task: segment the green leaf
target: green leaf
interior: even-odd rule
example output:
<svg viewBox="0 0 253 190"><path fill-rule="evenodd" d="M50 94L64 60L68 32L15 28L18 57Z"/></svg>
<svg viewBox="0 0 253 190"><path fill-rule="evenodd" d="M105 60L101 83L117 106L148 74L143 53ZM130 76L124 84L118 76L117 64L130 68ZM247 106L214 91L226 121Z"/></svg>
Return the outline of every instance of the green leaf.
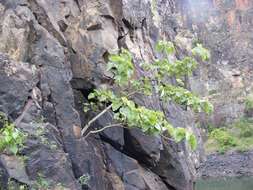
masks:
<svg viewBox="0 0 253 190"><path fill-rule="evenodd" d="M18 147L15 145L13 145L9 147L9 149L15 156L18 152Z"/></svg>
<svg viewBox="0 0 253 190"><path fill-rule="evenodd" d="M176 128L174 131L174 138L176 142L179 142L183 140L186 136L186 130L183 128Z"/></svg>
<svg viewBox="0 0 253 190"><path fill-rule="evenodd" d="M166 122L164 124L164 129L168 130L168 134L171 136L174 136L175 130L175 128L170 124Z"/></svg>
<svg viewBox="0 0 253 190"><path fill-rule="evenodd" d="M210 52L201 45L203 44L196 44L198 45L194 48L192 50L193 55L198 56L200 56L202 60L202 61L206 61L210 59Z"/></svg>
<svg viewBox="0 0 253 190"><path fill-rule="evenodd" d="M117 111L122 105L122 102L118 101L114 101L112 104L112 109L113 111Z"/></svg>
<svg viewBox="0 0 253 190"><path fill-rule="evenodd" d="M12 139L11 134L9 134L5 133L5 135L4 139L6 142L10 142Z"/></svg>
<svg viewBox="0 0 253 190"><path fill-rule="evenodd" d="M209 102L207 101L202 101L201 105L203 110L204 110L205 113L210 114L212 113L214 108L213 109L213 105Z"/></svg>
<svg viewBox="0 0 253 190"><path fill-rule="evenodd" d="M15 140L16 139L19 137L19 131L15 130L12 132L12 136Z"/></svg>
<svg viewBox="0 0 253 190"><path fill-rule="evenodd" d="M162 54L162 52L167 54L168 55L173 54L175 50L175 48L172 42L163 41L159 41L156 46L155 48L157 52L161 52Z"/></svg>
<svg viewBox="0 0 253 190"><path fill-rule="evenodd" d="M195 150L197 147L197 140L195 136L196 135L194 135L191 133L187 133L186 138L186 140L190 146L192 150Z"/></svg>
<svg viewBox="0 0 253 190"><path fill-rule="evenodd" d="M134 67L132 63L132 57L129 51L125 49L122 49L120 54L114 54L109 56L109 59L110 61L107 67L107 69L112 71L114 75L114 79L116 83L120 86L124 86L128 84L130 79L133 77L134 71Z"/></svg>
<svg viewBox="0 0 253 190"><path fill-rule="evenodd" d="M177 78L176 80L179 85L183 87L184 85L184 83L182 79Z"/></svg>
<svg viewBox="0 0 253 190"><path fill-rule="evenodd" d="M83 108L83 112L86 113L91 109L87 106L84 106Z"/></svg>
<svg viewBox="0 0 253 190"><path fill-rule="evenodd" d="M107 65L107 69L106 70L108 71L112 70L113 67L114 69L115 65L115 64L111 62L110 61Z"/></svg>
<svg viewBox="0 0 253 190"><path fill-rule="evenodd" d="M14 124L8 122L8 120L6 120L6 122L4 126L0 131L0 154L2 151L6 151L6 150L14 154L17 154L18 150L18 148L23 146L24 141L26 137L26 135L16 128L15 128ZM1 120L0 118L0 122L2 122Z"/></svg>
<svg viewBox="0 0 253 190"><path fill-rule="evenodd" d="M90 100L96 97L94 93L90 93L88 96L89 101Z"/></svg>

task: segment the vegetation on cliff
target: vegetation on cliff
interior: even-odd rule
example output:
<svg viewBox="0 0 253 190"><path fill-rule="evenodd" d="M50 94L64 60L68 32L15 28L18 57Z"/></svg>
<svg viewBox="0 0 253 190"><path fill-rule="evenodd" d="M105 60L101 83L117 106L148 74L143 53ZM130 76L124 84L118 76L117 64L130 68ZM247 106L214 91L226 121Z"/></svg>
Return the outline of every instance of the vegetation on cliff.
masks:
<svg viewBox="0 0 253 190"><path fill-rule="evenodd" d="M219 128L215 128L211 126L209 128L209 133L208 140L205 145L207 153L211 153L216 152L225 153L225 152L230 150L245 151L249 150L253 148L253 123L252 119L246 118L242 118L234 123Z"/></svg>
<svg viewBox="0 0 253 190"><path fill-rule="evenodd" d="M0 153L3 152L9 152L16 155L18 152L19 148L23 146L26 135L15 127L15 125L9 122L5 115L2 113L0 113L0 119L1 125L4 127L0 128Z"/></svg>
<svg viewBox="0 0 253 190"><path fill-rule="evenodd" d="M197 146L197 143L193 133L183 128L174 128L166 118L166 117L162 111L151 109L137 103L134 98L134 95L140 94L144 96L150 96L152 95L159 96L161 102L173 102L183 106L192 108L196 112L204 112L210 114L213 110L212 105L206 100L201 99L185 88L184 89L185 83L183 80L185 76L189 76L197 66L197 62L193 57L187 56L180 60L171 61L170 56L176 51L172 42L160 41L155 48L162 58L160 59L156 59L152 64L146 63L140 65L143 70L146 74L140 77L135 76L136 73L134 64L132 62L132 56L129 51L122 49L119 54L110 55L107 70L113 73L114 84L113 88L109 87L94 90L89 96L90 104L86 104L85 111L88 111L87 107L92 108L96 107L103 108L103 111L96 116L83 128L82 133L86 137L93 133L97 133L111 127L135 127L140 128L143 132L154 135L163 135L164 130L168 132L169 137L163 137L178 142L185 139L193 149ZM116 123L112 123L99 130L86 133L91 124L109 110L111 110ZM199 44L192 50L191 55L198 57L205 61L210 58L209 52ZM172 79L176 79L174 83Z"/></svg>

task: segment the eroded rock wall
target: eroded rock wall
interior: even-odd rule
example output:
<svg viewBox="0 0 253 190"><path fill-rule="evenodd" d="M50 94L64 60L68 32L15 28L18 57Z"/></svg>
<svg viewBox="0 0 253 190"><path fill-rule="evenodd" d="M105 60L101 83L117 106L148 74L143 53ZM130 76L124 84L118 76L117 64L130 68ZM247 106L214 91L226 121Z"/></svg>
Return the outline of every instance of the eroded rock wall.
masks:
<svg viewBox="0 0 253 190"><path fill-rule="evenodd" d="M185 55L191 44L195 39L199 39L212 50L213 60L200 68L189 81L189 87L203 96L208 96L208 91L215 90L225 92L235 84L233 93L241 92L241 73L248 77L244 70L248 68L249 73L251 57L249 40L252 36L243 30L251 30L250 17L252 11L250 1L239 1L226 5L219 1L204 1L200 4L195 1L158 0L156 8L152 9L151 0L39 0L0 0L0 6L0 111L6 113L11 121L29 134L25 149L20 153L27 158L19 160L13 156L1 154L0 159L0 168L3 174L0 178L2 187L6 187L7 183L6 178L10 177L21 183L32 184L41 173L52 185L52 189L56 189L58 184L70 189L115 190L167 190L192 190L197 167L202 158L201 139L199 138L199 149L192 153L184 143L176 144L164 140L159 137L150 137L137 130L117 129L109 129L100 134L91 136L86 140L77 137L80 133L80 128L91 118L93 114L84 114L81 110L89 92L102 85L110 85L111 81L110 75L105 68L108 54L114 52L123 47L128 49L134 54L134 62L137 69L137 75L146 74L137 66L143 61L149 62L157 56L154 52L154 45L160 38L174 41L177 46L177 58ZM172 104L162 104L157 97L153 96L148 98L136 97L141 103L152 108L162 110L174 126L185 127L199 135L193 114ZM240 115L242 108L232 102L235 98L224 98L231 104L223 103L222 94L213 100L218 102L213 120L219 122L216 118L221 115L218 111L221 105L221 110L225 110L225 117L229 116L233 117L232 112ZM111 121L111 115L107 114L92 126L98 128ZM90 175L89 184L81 186L78 182L78 178L83 175ZM231 110L235 106L238 112L226 111L227 104ZM239 30L245 35L237 35ZM246 63L246 67L236 63ZM235 70L231 70L232 65Z"/></svg>
<svg viewBox="0 0 253 190"><path fill-rule="evenodd" d="M253 19L253 1L237 0L225 1L221 0L211 1L203 1L202 3L192 0L190 3L189 15L191 15L192 31L198 35L198 39L207 47L211 50L212 56L211 62L205 66L203 64L198 73L195 74L191 81L191 86L192 90L198 92L204 96L208 96L215 106L215 110L213 116L207 120L217 126L221 126L225 124L230 123L246 115L247 110L245 110L245 99L252 94L252 85L253 45L252 41Z"/></svg>

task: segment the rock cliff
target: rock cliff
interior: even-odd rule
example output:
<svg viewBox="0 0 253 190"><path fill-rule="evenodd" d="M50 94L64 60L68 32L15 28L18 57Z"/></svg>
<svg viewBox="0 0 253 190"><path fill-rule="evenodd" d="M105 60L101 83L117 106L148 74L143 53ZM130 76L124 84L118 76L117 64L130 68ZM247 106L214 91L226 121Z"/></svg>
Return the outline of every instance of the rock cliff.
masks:
<svg viewBox="0 0 253 190"><path fill-rule="evenodd" d="M154 52L154 45L160 39L172 40L176 45L178 59L186 54L190 44L199 40L212 50L213 58L210 63L200 67L189 80L189 88L203 96L209 96L211 91L216 92L213 101L217 107L211 121L218 124L229 118L238 118L244 108L240 98L245 96L237 93L246 93L250 91L252 52L252 7L251 1L232 1L227 4L220 0L212 1L180 0L80 0L0 0L0 108L16 126L29 134L25 147L20 154L26 159L21 159L15 156L0 154L0 189L7 189L8 178L22 184L31 184L42 174L55 190L60 183L66 189L77 190L81 189L102 190L192 190L197 168L202 158L201 140L199 137L199 149L192 153L184 143L176 144L157 137L148 136L137 130L119 129L109 129L100 134L91 136L86 140L77 137L81 128L93 115L82 113L82 106L87 100L87 94L100 85L110 85L110 75L105 68L108 55L122 47L130 50L134 55L134 62L137 69L140 62L148 62L157 56ZM194 131L198 137L199 132L195 125L196 119L192 113L172 104L168 105L162 104L157 97L153 96L148 99L137 97L145 105L163 111L175 127L180 126ZM98 129L112 119L108 113L92 126ZM84 175L90 176L88 184L82 186L77 180ZM233 87L234 89L228 96L223 94ZM201 122L207 120L200 117ZM140 75L145 74L138 70Z"/></svg>

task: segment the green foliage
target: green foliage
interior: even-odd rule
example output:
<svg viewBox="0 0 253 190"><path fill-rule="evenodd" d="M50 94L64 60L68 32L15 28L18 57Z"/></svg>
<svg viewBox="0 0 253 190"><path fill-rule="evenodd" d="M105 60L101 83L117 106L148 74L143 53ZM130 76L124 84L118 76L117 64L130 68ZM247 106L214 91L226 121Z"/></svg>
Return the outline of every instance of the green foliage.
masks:
<svg viewBox="0 0 253 190"><path fill-rule="evenodd" d="M215 127L212 123L208 123L205 127L209 135L210 133L211 135L211 133L215 128Z"/></svg>
<svg viewBox="0 0 253 190"><path fill-rule="evenodd" d="M246 97L245 104L245 110L248 111L252 109L253 109L253 95L249 95Z"/></svg>
<svg viewBox="0 0 253 190"><path fill-rule="evenodd" d="M8 184L8 190L29 190L29 187L27 185L21 184L20 184L14 180L10 179L9 178L8 182L7 186ZM0 188L1 190L1 186Z"/></svg>
<svg viewBox="0 0 253 190"><path fill-rule="evenodd" d="M114 78L115 82L121 86L128 84L129 81L134 73L134 67L132 63L132 57L130 53L127 50L123 49L122 50L120 54L110 55L109 60L109 62L107 66L107 70L112 72L114 74Z"/></svg>
<svg viewBox="0 0 253 190"><path fill-rule="evenodd" d="M119 110L119 112L115 114L115 119L117 119L125 123L130 127L134 127L136 126L141 128L143 132L146 132L150 134L159 134L163 126L164 118L164 116L162 112L152 110L141 106L137 106L133 101L129 100L125 97L120 98L122 99L122 105Z"/></svg>
<svg viewBox="0 0 253 190"><path fill-rule="evenodd" d="M49 189L50 185L50 184L45 178L45 176L40 173L38 173L38 176L34 184L33 183L33 187L32 190L38 190L45 189Z"/></svg>
<svg viewBox="0 0 253 190"><path fill-rule="evenodd" d="M1 115L3 126L2 130L1 128L0 131L0 152L7 151L12 153L16 155L18 152L20 147L22 147L26 137L26 135L22 132L16 128L15 128L14 124L9 123L7 119L6 118L2 113Z"/></svg>
<svg viewBox="0 0 253 190"><path fill-rule="evenodd" d="M200 56L203 61L206 61L210 59L210 52L202 46L203 45L198 43L196 47L192 49L192 51L193 55L198 56Z"/></svg>
<svg viewBox="0 0 253 190"><path fill-rule="evenodd" d="M6 116L3 112L0 112L0 128L4 127L8 124L8 120Z"/></svg>
<svg viewBox="0 0 253 190"><path fill-rule="evenodd" d="M78 182L82 185L88 185L88 184L90 180L90 176L87 174L85 174L83 175L78 178Z"/></svg>
<svg viewBox="0 0 253 190"><path fill-rule="evenodd" d="M236 139L224 129L222 128L217 128L219 129L215 129L211 132L210 137L213 138L219 143L220 149L221 152L225 151L229 148L231 147L235 147L237 144Z"/></svg>
<svg viewBox="0 0 253 190"><path fill-rule="evenodd" d="M38 175L36 179L32 185L31 185L29 189L32 190L45 190L54 189L61 190L68 189L67 187L66 189L62 183L57 183L57 184L51 180L47 180L45 176L43 174L39 173L38 174Z"/></svg>
<svg viewBox="0 0 253 190"><path fill-rule="evenodd" d="M196 137L192 134L191 133L187 133L186 136L186 140L189 144L192 150L193 149L194 150L197 146L197 141Z"/></svg>
<svg viewBox="0 0 253 190"><path fill-rule="evenodd" d="M251 137L253 136L253 121L249 119L241 119L241 120L235 123L234 126L235 127L238 129L239 129L239 133L240 137L244 138Z"/></svg>
<svg viewBox="0 0 253 190"><path fill-rule="evenodd" d="M209 114L213 111L213 106L206 100L202 100L183 87L184 85L182 78L191 74L193 70L197 68L197 61L192 57L186 57L181 60L177 60L173 62L169 61L168 56L173 54L176 50L172 42L161 41L156 45L156 49L164 58L155 61L151 64L144 63L140 65L148 73L153 73L137 79L133 76L135 71L132 61L132 56L127 50L123 49L121 53L112 55L109 57L109 61L107 69L114 74L115 87L119 90L115 91L108 89L97 89L88 95L88 99L92 102L97 102L98 104L111 105L114 119L124 125L130 127L137 127L146 133L156 135L161 134L165 131L168 131L168 135L173 138L177 143L185 139L193 149L196 147L197 143L196 139L192 133L182 128L174 128L166 119L163 112L147 108L137 103L130 98L137 93L148 96L154 94L159 95L162 101L171 101L183 106L191 107L195 112L205 112ZM194 55L199 56L205 60L209 57L208 51L198 44L198 46L191 51ZM179 85L173 85L168 82L170 78L176 78ZM85 112L89 106L90 105L85 105Z"/></svg>
<svg viewBox="0 0 253 190"><path fill-rule="evenodd" d="M209 136L205 146L208 153L211 153L217 151L221 152L225 152L229 150L246 151L252 149L253 149L253 120L243 118L238 121L232 124L218 129L213 127L213 126L209 128Z"/></svg>
<svg viewBox="0 0 253 190"><path fill-rule="evenodd" d="M174 77L179 78L185 75L191 75L192 71L197 68L197 63L193 58L189 57L185 57L184 59L180 60L176 60L176 61L172 63L167 59L155 60L153 64L142 64L143 68L144 69L153 73L157 80L161 80L165 77ZM169 50L165 52L168 54Z"/></svg>
<svg viewBox="0 0 253 190"><path fill-rule="evenodd" d="M174 53L175 52L175 48L173 43L171 42L163 41L159 41L156 46L156 51L161 53L165 53L166 55L170 55Z"/></svg>
<svg viewBox="0 0 253 190"><path fill-rule="evenodd" d="M164 85L166 86L161 85L159 88L160 96L166 100L172 101L171 100L180 105L190 106L194 111L199 112L203 111L204 112L209 114L213 112L213 106L208 101L200 99L189 91L181 87L176 87L172 85Z"/></svg>
<svg viewBox="0 0 253 190"><path fill-rule="evenodd" d="M40 172L35 182L30 185L25 184L21 184L21 183L13 179L8 179L8 190L46 190L53 189L62 190L67 189L69 188L65 188L61 183L54 185L53 184L51 180L50 182L45 179L44 174L43 176ZM81 181L85 183L86 182L89 180L89 175L88 177L84 175ZM1 186L0 188L1 190Z"/></svg>

